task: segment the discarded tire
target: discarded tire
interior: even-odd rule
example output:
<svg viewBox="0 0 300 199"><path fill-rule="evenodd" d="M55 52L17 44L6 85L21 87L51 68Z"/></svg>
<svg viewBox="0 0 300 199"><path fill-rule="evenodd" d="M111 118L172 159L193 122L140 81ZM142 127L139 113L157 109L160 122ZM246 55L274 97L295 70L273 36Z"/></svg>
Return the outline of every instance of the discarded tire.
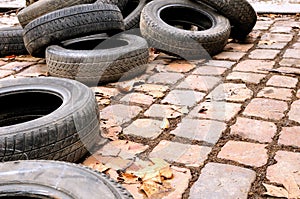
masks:
<svg viewBox="0 0 300 199"><path fill-rule="evenodd" d="M256 23L257 19L257 15L255 11L251 5L247 0L226 0L228 1L220 0L199 0L201 1L199 2L208 4L221 13L221 14L229 19L232 26L231 36L234 38L239 39L244 39L252 30Z"/></svg>
<svg viewBox="0 0 300 199"><path fill-rule="evenodd" d="M49 74L53 76L74 79L91 86L94 86L98 84L116 81L120 79L127 79L135 76L145 71L149 56L148 47L146 40L139 36L127 34L120 34L109 38L100 34L98 35L76 39L64 43L64 47L56 45L54 46L49 46L46 51L46 61L49 70Z"/></svg>
<svg viewBox="0 0 300 199"><path fill-rule="evenodd" d="M127 30L134 28L138 28L139 27L140 17L142 10L146 4L147 2L147 0L132 0L130 1L129 1L123 12L125 28Z"/></svg>
<svg viewBox="0 0 300 199"><path fill-rule="evenodd" d="M114 199L133 199L129 192L117 183L103 174L79 165L56 161L30 160L32 161L21 161L1 163L0 166L0 175L1 179L0 184L0 197L7 198L53 198L76 199L97 199L101 198Z"/></svg>
<svg viewBox="0 0 300 199"><path fill-rule="evenodd" d="M17 15L19 22L23 28L24 27L28 24L28 23L37 18L50 12L64 8L80 4L91 3L92 3L96 0L40 0L25 8L20 11Z"/></svg>
<svg viewBox="0 0 300 199"><path fill-rule="evenodd" d="M114 4L118 6L121 11L125 8L128 2L128 0L98 0L95 2L99 3L103 3Z"/></svg>
<svg viewBox="0 0 300 199"><path fill-rule="evenodd" d="M202 6L196 3L190 2L183 0L166 0L162 1L153 1L147 4L144 8L141 15L140 29L143 36L148 41L150 46L171 53L178 55L186 59L197 59L205 57L209 55L214 55L222 51L230 35L230 23L226 18L214 12L207 7ZM197 30L190 30L194 28Z"/></svg>
<svg viewBox="0 0 300 199"><path fill-rule="evenodd" d="M106 32L118 32L124 29L123 17L120 10L116 5L99 3L95 4L79 5L58 10L42 16L34 20L24 27L24 40L25 46L31 55L39 57L44 57L46 47L52 44L56 44L67 39L77 38L77 37Z"/></svg>
<svg viewBox="0 0 300 199"><path fill-rule="evenodd" d="M13 55L28 54L23 41L23 31L22 27L18 26L20 27L1 28L0 31L0 57L2 57L8 55Z"/></svg>
<svg viewBox="0 0 300 199"><path fill-rule="evenodd" d="M86 86L78 82L71 80L47 77L48 78L20 78L0 81L0 102L1 106L0 115L0 161L7 161L23 159L38 159L61 160L75 162L82 158L93 145L104 140L100 135L99 128L99 120L98 109L93 92Z"/></svg>

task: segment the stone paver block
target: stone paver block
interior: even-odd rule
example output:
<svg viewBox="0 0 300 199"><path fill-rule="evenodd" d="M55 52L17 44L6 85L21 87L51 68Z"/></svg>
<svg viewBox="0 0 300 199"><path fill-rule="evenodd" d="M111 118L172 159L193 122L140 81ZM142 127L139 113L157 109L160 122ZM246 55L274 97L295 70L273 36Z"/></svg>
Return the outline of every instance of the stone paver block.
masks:
<svg viewBox="0 0 300 199"><path fill-rule="evenodd" d="M145 116L150 117L167 118L175 118L179 117L183 115L182 108L178 106L174 105L167 105L153 104L144 114Z"/></svg>
<svg viewBox="0 0 300 199"><path fill-rule="evenodd" d="M221 67L228 68L228 69L232 67L236 62L231 61L217 60L209 60L209 61L204 64L204 65L208 66L212 66Z"/></svg>
<svg viewBox="0 0 300 199"><path fill-rule="evenodd" d="M257 21L253 29L256 30L268 30L271 25L272 25L273 21Z"/></svg>
<svg viewBox="0 0 300 199"><path fill-rule="evenodd" d="M279 144L292 146L299 147L300 149L300 126L295 126L293 127L283 127L281 133L280 131L280 136L278 142Z"/></svg>
<svg viewBox="0 0 300 199"><path fill-rule="evenodd" d="M266 75L262 74L251 73L239 72L233 72L229 74L226 78L228 80L240 80L246 83L251 83L258 84L260 83L262 79L266 77Z"/></svg>
<svg viewBox="0 0 300 199"><path fill-rule="evenodd" d="M10 70L1 70L0 68L0 78L2 78L6 77L15 73L14 71Z"/></svg>
<svg viewBox="0 0 300 199"><path fill-rule="evenodd" d="M259 98L255 98L248 104L243 114L247 116L251 116L260 117L266 119L279 120L284 117L284 113L288 108L288 106L286 102L270 99Z"/></svg>
<svg viewBox="0 0 300 199"><path fill-rule="evenodd" d="M193 71L193 74L200 75L212 75L219 76L226 72L227 68L220 67L210 66L202 66L200 67L199 67Z"/></svg>
<svg viewBox="0 0 300 199"><path fill-rule="evenodd" d="M45 76L47 74L48 70L47 65L45 64L39 64L32 66L28 68L27 68L19 73L15 75L17 76L28 77L32 77Z"/></svg>
<svg viewBox="0 0 300 199"><path fill-rule="evenodd" d="M215 120L226 121L226 122L232 119L241 109L241 104L232 103L226 102L219 102L213 101L211 102L204 102L197 106L192 110L188 116L188 117L197 118L213 119Z"/></svg>
<svg viewBox="0 0 300 199"><path fill-rule="evenodd" d="M166 70L171 72L175 72L184 73L188 72L192 70L196 67L196 65L188 62L189 61L185 61L179 60L180 61L175 61L166 66Z"/></svg>
<svg viewBox="0 0 300 199"><path fill-rule="evenodd" d="M186 106L191 107L201 101L206 94L204 93L199 92L190 90L172 90L162 101L162 103L167 103L175 105Z"/></svg>
<svg viewBox="0 0 300 199"><path fill-rule="evenodd" d="M176 87L179 88L183 88L188 89L201 91L205 91L206 92L210 90L219 83L221 82L221 79L217 77L208 76L204 76L190 75L182 82Z"/></svg>
<svg viewBox="0 0 300 199"><path fill-rule="evenodd" d="M271 28L270 31L272 33L284 33L288 34L291 33L292 29L292 27L288 26L275 26Z"/></svg>
<svg viewBox="0 0 300 199"><path fill-rule="evenodd" d="M296 96L298 98L300 98L300 90L298 90Z"/></svg>
<svg viewBox="0 0 300 199"><path fill-rule="evenodd" d="M267 149L265 147L268 145L261 144L257 144L245 142L235 141L228 141L222 148L218 155L218 158L226 159L235 161L246 165L258 167L262 166L266 164L268 159Z"/></svg>
<svg viewBox="0 0 300 199"><path fill-rule="evenodd" d="M255 179L256 173L252 170L230 165L215 163L208 163L202 170L199 178L191 188L190 195L189 199L221 199L219 198L226 199L231 199L235 198L242 199L247 199L248 193L250 189L252 183Z"/></svg>
<svg viewBox="0 0 300 199"><path fill-rule="evenodd" d="M225 83L223 84L221 84L214 89L207 97L209 99L215 100L218 101L224 101L222 100L237 102L243 102L248 99L252 97L253 93L250 89L249 90L245 84Z"/></svg>
<svg viewBox="0 0 300 199"><path fill-rule="evenodd" d="M161 134L163 130L161 129L162 121L158 120L148 119L137 119L131 124L123 130L123 133L129 135L133 135L148 138L152 138L152 139L156 138Z"/></svg>
<svg viewBox="0 0 300 199"><path fill-rule="evenodd" d="M240 52L227 52L226 51L219 53L220 54L214 56L214 59L227 60L233 61L237 61L241 59L245 54L246 53Z"/></svg>
<svg viewBox="0 0 300 199"><path fill-rule="evenodd" d="M233 43L229 43L225 46L224 50L227 51L233 51L242 52L246 52L253 47L253 44L247 44Z"/></svg>
<svg viewBox="0 0 300 199"><path fill-rule="evenodd" d="M267 177L271 182L275 182L281 184L285 183L284 182L284 181L293 180L300 186L300 173L299 175L300 167L300 153L289 152L283 151L279 151L276 153L275 160L278 162L274 165L272 165L267 168Z"/></svg>
<svg viewBox="0 0 300 199"><path fill-rule="evenodd" d="M176 129L170 132L170 133L175 135L193 140L204 141L214 144L217 142L220 137L222 133L226 129L226 125L225 123L211 120L207 120L191 119L184 118L181 123L178 124Z"/></svg>
<svg viewBox="0 0 300 199"><path fill-rule="evenodd" d="M34 64L33 62L10 62L3 66L1 66L1 69L10 70L12 70L18 72Z"/></svg>
<svg viewBox="0 0 300 199"><path fill-rule="evenodd" d="M116 124L117 125L121 125L132 120L135 116L136 117L142 110L143 109L137 106L130 106L119 104L115 105L112 105L105 108L100 112L100 117L102 120L106 120L111 121L111 122Z"/></svg>
<svg viewBox="0 0 300 199"><path fill-rule="evenodd" d="M128 103L130 103L128 104L135 103L149 105L150 105L156 100L153 97L145 94L139 93L131 93L126 95L120 100Z"/></svg>
<svg viewBox="0 0 300 199"><path fill-rule="evenodd" d="M300 59L300 49L287 49L283 56L283 57L287 58L291 58Z"/></svg>
<svg viewBox="0 0 300 199"><path fill-rule="evenodd" d="M271 33L267 33L263 35L262 34L261 40L264 41L268 41L283 42L288 42L292 40L293 36L294 35L289 34L285 34Z"/></svg>
<svg viewBox="0 0 300 199"><path fill-rule="evenodd" d="M96 153L100 155L105 156L120 157L123 159L131 159L135 157L139 154L143 152L148 149L149 146L134 142L126 140L116 140L110 142L105 145L99 150Z"/></svg>
<svg viewBox="0 0 300 199"><path fill-rule="evenodd" d="M296 121L296 122L300 123L300 100L296 100L298 101L294 101L291 106L291 109L288 114L290 120Z"/></svg>
<svg viewBox="0 0 300 199"><path fill-rule="evenodd" d="M265 70L269 70L273 68L275 64L275 62L274 61L256 60L244 60L246 61L242 61L237 64L236 67L233 68L233 71L249 72L262 73L267 73L269 72Z"/></svg>
<svg viewBox="0 0 300 199"><path fill-rule="evenodd" d="M211 147L192 145L184 144L162 140L153 150L150 154L149 156L155 158L160 158L166 160L170 162L176 162L184 164L187 166L190 166L197 167L201 166L206 159L211 150Z"/></svg>
<svg viewBox="0 0 300 199"><path fill-rule="evenodd" d="M283 59L278 63L282 66L295 67L296 67L300 68L300 59L285 58Z"/></svg>
<svg viewBox="0 0 300 199"><path fill-rule="evenodd" d="M7 64L7 62L0 60L0 67Z"/></svg>
<svg viewBox="0 0 300 199"><path fill-rule="evenodd" d="M264 43L259 43L257 47L257 48L266 49L276 49L280 50L284 48L287 44L288 43L279 42L281 43L275 42L266 42Z"/></svg>
<svg viewBox="0 0 300 199"><path fill-rule="evenodd" d="M300 49L300 43L296 43L292 45L292 48L296 49Z"/></svg>
<svg viewBox="0 0 300 199"><path fill-rule="evenodd" d="M281 73L285 74L289 74L300 75L300 68L290 67L279 67L281 68L277 68L276 70Z"/></svg>
<svg viewBox="0 0 300 199"><path fill-rule="evenodd" d="M292 89L281 88L269 87L265 87L259 92L257 96L260 97L270 98L274 99L283 100L287 100L287 101L292 99L293 91Z"/></svg>
<svg viewBox="0 0 300 199"><path fill-rule="evenodd" d="M272 60L276 58L275 57L281 52L278 50L262 49L258 49L254 50L250 53L249 58L255 59L259 59L263 60L268 59Z"/></svg>
<svg viewBox="0 0 300 199"><path fill-rule="evenodd" d="M152 83L167 84L174 84L182 78L184 77L184 75L177 73L158 73L156 74L155 74L148 79L148 83Z"/></svg>
<svg viewBox="0 0 300 199"><path fill-rule="evenodd" d="M242 136L243 138L247 138L259 141L260 142L271 142L274 135L275 135L277 128L275 124L270 122L263 121L250 119L246 118L238 117L236 123L232 126L231 127L231 134L236 134Z"/></svg>
<svg viewBox="0 0 300 199"><path fill-rule="evenodd" d="M119 90L115 88L111 88L102 86L97 86L99 87L91 87L91 88L94 92L96 95L100 95L102 97L111 98L117 96L120 92Z"/></svg>
<svg viewBox="0 0 300 199"><path fill-rule="evenodd" d="M181 199L183 194L188 187L189 185L189 180L191 180L192 176L190 170L188 169L172 166L171 168L173 173L173 177L171 180L167 180L167 184L169 182L174 191L163 198L165 199Z"/></svg>
<svg viewBox="0 0 300 199"><path fill-rule="evenodd" d="M291 77L287 76L286 76L275 75L271 77L268 81L266 85L268 86L272 86L288 88L295 88L298 82L298 79L296 78Z"/></svg>

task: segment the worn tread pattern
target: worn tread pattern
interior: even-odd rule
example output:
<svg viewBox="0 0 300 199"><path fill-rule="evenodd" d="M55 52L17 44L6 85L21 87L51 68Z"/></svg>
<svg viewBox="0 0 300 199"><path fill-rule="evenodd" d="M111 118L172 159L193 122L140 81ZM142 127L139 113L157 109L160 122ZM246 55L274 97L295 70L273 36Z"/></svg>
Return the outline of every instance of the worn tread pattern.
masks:
<svg viewBox="0 0 300 199"><path fill-rule="evenodd" d="M129 0L97 0L96 3L101 3L114 4L118 6L121 11L125 8L128 1Z"/></svg>
<svg viewBox="0 0 300 199"><path fill-rule="evenodd" d="M128 30L135 28L139 28L139 25L141 13L143 9L147 2L147 0L130 0L133 1L138 1L136 8L127 16L124 19L125 29ZM129 4L132 2L127 3Z"/></svg>
<svg viewBox="0 0 300 199"><path fill-rule="evenodd" d="M0 31L0 57L2 57L8 55L17 55L28 54L23 41L23 31L22 27L18 26L19 27L1 28Z"/></svg>
<svg viewBox="0 0 300 199"><path fill-rule="evenodd" d="M232 26L231 36L236 39L244 39L252 30L256 23L257 19L257 15L254 9L251 5L247 0L200 0L201 3L204 3L212 7L218 11L219 13L223 15L229 19ZM199 0L195 0L193 1L198 1L199 3Z"/></svg>
<svg viewBox="0 0 300 199"><path fill-rule="evenodd" d="M35 160L19 160L21 161L7 162L0 165L0 175L1 179L0 186L0 195L10 192L8 193L21 195L23 190L20 190L22 186L26 185L27 189L25 193L36 194L37 186L42 190L46 189L49 190L53 189L52 194L58 198L56 194L60 194L65 195L65 197L77 199L94 199L106 197L117 199L133 199L133 197L123 186L104 174L85 166L59 161ZM40 176L35 178L32 176ZM50 193L45 191L43 193Z"/></svg>
<svg viewBox="0 0 300 199"><path fill-rule="evenodd" d="M122 14L118 7L112 4L99 4L78 5L52 12L42 16L34 20L25 26L23 39L24 39L25 46L31 55L42 57L45 55L45 50L47 46L58 43L65 40L103 32L116 32L124 30L124 23Z"/></svg>
<svg viewBox="0 0 300 199"><path fill-rule="evenodd" d="M103 83L118 81L120 79L128 79L143 73L146 69L149 56L147 41L137 35L121 34L111 38L128 42L127 46L122 46L110 49L79 50L69 50L60 46L51 46L46 49L46 61L49 71L49 75L65 78L74 79L88 85L95 85ZM93 40L93 37L89 38ZM76 40L80 42L80 39ZM107 42L109 42L108 38Z"/></svg>
<svg viewBox="0 0 300 199"><path fill-rule="evenodd" d="M91 149L93 145L104 139L100 135L98 106L93 92L87 87L75 81L49 77L47 78L34 78L30 79L24 78L12 80L5 80L1 81L2 89L12 88L16 92L26 92L25 88L35 90L35 89L52 90L63 96L66 91L70 93L70 97L66 98L59 110L42 117L35 120L15 125L0 127L0 161L10 161L22 159L44 159L57 160L64 159L65 161L74 162L78 161L87 151Z"/></svg>
<svg viewBox="0 0 300 199"><path fill-rule="evenodd" d="M230 34L230 23L226 18L214 12L207 7L199 5L199 4L182 0L167 0L163 1L153 1L147 4L142 11L140 25L141 33L146 40L148 41L150 46L170 53L178 55L186 59L193 59L206 58L221 52L226 44ZM158 12L167 7L175 6L186 7L190 9L196 9L196 11L201 13L211 20L212 24L212 27L203 31L188 31L173 27L164 22L161 20Z"/></svg>
<svg viewBox="0 0 300 199"><path fill-rule="evenodd" d="M75 5L86 4L95 2L95 0L40 0L23 9L19 12L18 11L17 17L22 27L25 27L28 23L37 18L48 13L67 7L73 6Z"/></svg>

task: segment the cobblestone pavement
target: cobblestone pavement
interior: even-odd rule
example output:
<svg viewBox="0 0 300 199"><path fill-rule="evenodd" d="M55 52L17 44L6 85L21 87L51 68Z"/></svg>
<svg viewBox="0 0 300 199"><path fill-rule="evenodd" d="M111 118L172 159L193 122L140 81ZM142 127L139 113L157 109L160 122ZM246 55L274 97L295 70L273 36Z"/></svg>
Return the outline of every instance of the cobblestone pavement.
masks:
<svg viewBox="0 0 300 199"><path fill-rule="evenodd" d="M161 54L152 57L146 74L133 80L105 85L93 88L99 103L103 135L111 140L96 153L95 157L110 169L107 173L117 180L118 175L112 171L136 168L149 158L165 159L171 165L173 176L169 183L171 188L152 198L205 198L239 199L248 198L266 198L264 184L287 190L286 194L295 194L300 183L300 51L300 16L291 16L261 15L253 31L246 42L242 44L230 41L222 53L218 54L209 61L199 60L187 62L177 60L173 57ZM0 78L5 79L10 78L47 76L47 67L43 59L26 56L0 58ZM138 185L133 183L126 184L126 179L123 184L136 198L145 198L144 194L137 189Z"/></svg>

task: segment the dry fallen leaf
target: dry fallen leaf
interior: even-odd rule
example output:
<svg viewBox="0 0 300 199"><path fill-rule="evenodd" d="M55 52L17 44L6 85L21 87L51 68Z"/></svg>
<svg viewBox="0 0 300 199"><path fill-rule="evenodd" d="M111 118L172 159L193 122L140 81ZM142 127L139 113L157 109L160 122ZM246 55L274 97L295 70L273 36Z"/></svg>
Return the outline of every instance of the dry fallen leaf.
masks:
<svg viewBox="0 0 300 199"><path fill-rule="evenodd" d="M165 130L170 128L170 124L168 119L166 118L164 118L160 126L161 129Z"/></svg>
<svg viewBox="0 0 300 199"><path fill-rule="evenodd" d="M261 40L261 42L260 40L258 44L261 45L271 45L277 42L273 40Z"/></svg>
<svg viewBox="0 0 300 199"><path fill-rule="evenodd" d="M141 184L140 190L143 190L147 196L147 197L151 199L162 198L164 196L169 194L173 190L172 186L168 183L161 183L163 184L157 183L151 180L146 180L148 181L143 181L142 186Z"/></svg>
<svg viewBox="0 0 300 199"><path fill-rule="evenodd" d="M90 157L86 159L83 163L83 165L84 165L91 168L96 170L100 172L105 172L110 169L110 168L101 163L98 159L93 156L90 156Z"/></svg>
<svg viewBox="0 0 300 199"><path fill-rule="evenodd" d="M119 173L118 171L119 176L118 177L118 181L125 184L135 184L139 183L139 178L131 173L128 173L120 171Z"/></svg>
<svg viewBox="0 0 300 199"><path fill-rule="evenodd" d="M288 177L284 179L283 186L284 186L288 193L288 198L291 199L299 199L300 197L300 190L298 186L296 181L295 181L294 177L290 176L288 176Z"/></svg>
<svg viewBox="0 0 300 199"><path fill-rule="evenodd" d="M267 184L263 183L263 185L266 189L268 191L263 194L266 195L275 197L279 197L288 198L288 194L289 195L287 190L283 188Z"/></svg>

